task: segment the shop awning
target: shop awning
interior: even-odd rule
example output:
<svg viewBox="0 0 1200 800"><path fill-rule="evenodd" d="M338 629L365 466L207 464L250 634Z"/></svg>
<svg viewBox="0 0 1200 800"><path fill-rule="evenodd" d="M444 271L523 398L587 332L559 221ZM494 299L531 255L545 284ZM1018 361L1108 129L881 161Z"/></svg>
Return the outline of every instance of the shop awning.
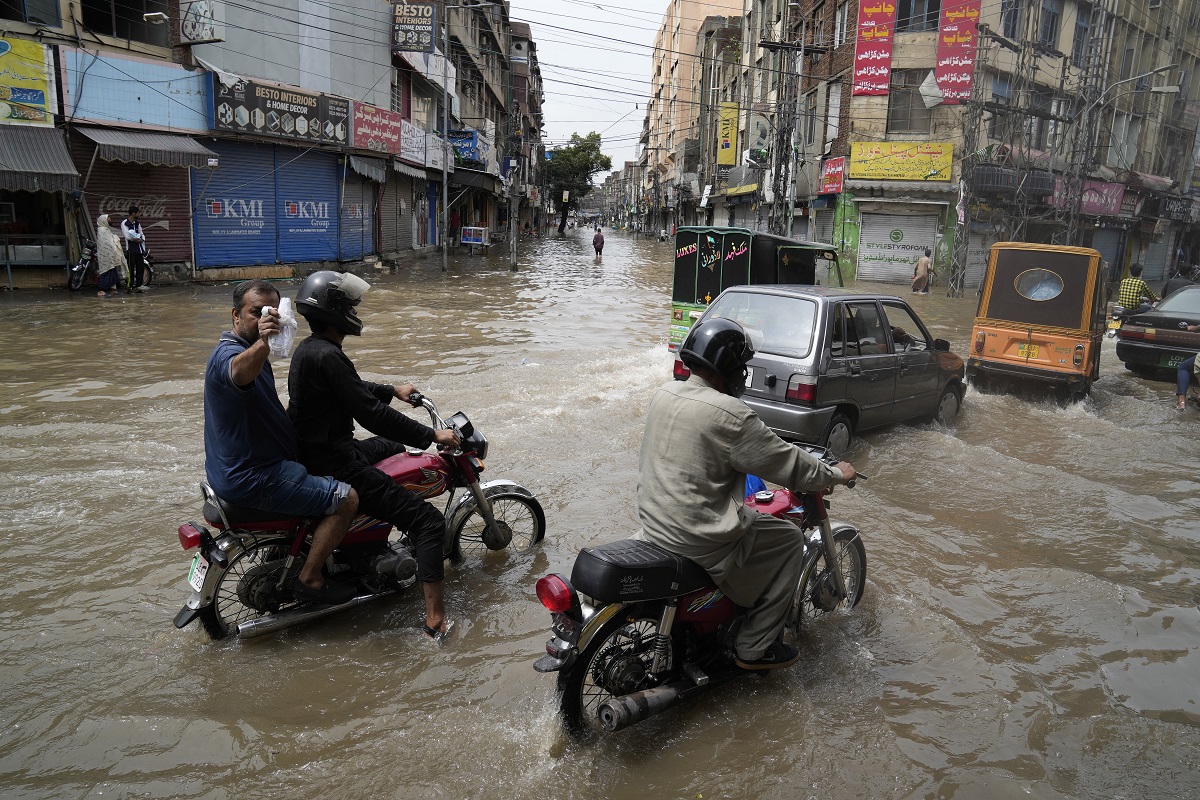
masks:
<svg viewBox="0 0 1200 800"><path fill-rule="evenodd" d="M1130 185L1144 188L1159 192L1165 192L1169 191L1177 186L1178 182L1172 178L1134 171L1130 171Z"/></svg>
<svg viewBox="0 0 1200 800"><path fill-rule="evenodd" d="M217 154L187 136L153 132L140 132L117 129L77 128L78 132L97 144L97 155L103 160L149 164L160 166L209 167L209 160L218 158Z"/></svg>
<svg viewBox="0 0 1200 800"><path fill-rule="evenodd" d="M395 171L400 174L411 178L422 179L426 179L426 172L424 168L412 166L395 159L392 163Z"/></svg>
<svg viewBox="0 0 1200 800"><path fill-rule="evenodd" d="M728 196L736 196L750 193L755 191L759 188L757 183L746 184L746 185L731 187L726 190L725 195Z"/></svg>
<svg viewBox="0 0 1200 800"><path fill-rule="evenodd" d="M60 130L53 127L19 124L0 125L0 189L38 191L75 191L79 185L79 175L75 168Z"/></svg>
<svg viewBox="0 0 1200 800"><path fill-rule="evenodd" d="M386 162L381 159L352 155L348 158L350 166L353 171L363 177L378 183L384 183L387 179L387 169Z"/></svg>
<svg viewBox="0 0 1200 800"><path fill-rule="evenodd" d="M499 194L498 184L496 178L489 174L474 170L460 168L451 175L451 184L456 186L477 188L494 193Z"/></svg>

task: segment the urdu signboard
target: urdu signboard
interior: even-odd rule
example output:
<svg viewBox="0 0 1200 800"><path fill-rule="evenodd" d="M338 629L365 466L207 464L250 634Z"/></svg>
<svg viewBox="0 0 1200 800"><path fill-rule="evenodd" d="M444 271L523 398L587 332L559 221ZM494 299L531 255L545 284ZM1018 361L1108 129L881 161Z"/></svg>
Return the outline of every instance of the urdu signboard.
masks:
<svg viewBox="0 0 1200 800"><path fill-rule="evenodd" d="M894 142L852 142L848 173L849 179L924 181L950 181L953 161L953 142L928 142L898 141Z"/></svg>

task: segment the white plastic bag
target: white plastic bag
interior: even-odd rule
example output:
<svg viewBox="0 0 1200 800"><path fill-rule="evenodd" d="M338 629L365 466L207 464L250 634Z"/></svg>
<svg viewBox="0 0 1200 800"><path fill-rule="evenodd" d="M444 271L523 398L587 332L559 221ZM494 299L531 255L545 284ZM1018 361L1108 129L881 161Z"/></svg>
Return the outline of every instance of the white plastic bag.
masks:
<svg viewBox="0 0 1200 800"><path fill-rule="evenodd" d="M280 317L280 331L276 334L271 335L268 339L268 343L271 353L278 358L287 358L292 348L298 326L294 315L292 302L289 297L282 297L278 309ZM271 307L264 307L262 313L266 316L270 311Z"/></svg>

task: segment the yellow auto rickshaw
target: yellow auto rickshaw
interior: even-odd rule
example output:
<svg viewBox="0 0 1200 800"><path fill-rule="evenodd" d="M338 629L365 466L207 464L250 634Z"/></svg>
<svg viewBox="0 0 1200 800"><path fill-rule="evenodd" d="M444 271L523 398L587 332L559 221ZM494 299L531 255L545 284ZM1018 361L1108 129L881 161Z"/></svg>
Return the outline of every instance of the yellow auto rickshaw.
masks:
<svg viewBox="0 0 1200 800"><path fill-rule="evenodd" d="M1049 386L1077 397L1087 393L1098 376L1100 352L1106 324L1101 254L1092 248L1012 242L1000 242L992 245L973 329L966 371L968 381L982 389L1020 384Z"/></svg>

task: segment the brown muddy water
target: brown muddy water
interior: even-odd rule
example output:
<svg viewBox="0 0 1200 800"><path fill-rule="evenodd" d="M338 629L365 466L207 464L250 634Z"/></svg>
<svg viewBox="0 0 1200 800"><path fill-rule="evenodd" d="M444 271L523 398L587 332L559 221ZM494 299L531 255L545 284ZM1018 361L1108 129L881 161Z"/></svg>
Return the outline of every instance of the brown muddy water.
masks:
<svg viewBox="0 0 1200 800"><path fill-rule="evenodd" d="M547 509L548 539L535 553L471 560L448 571L449 606L459 625L452 640L439 648L419 635L420 601L411 593L263 640L211 643L198 627L175 631L189 558L175 538L179 523L200 518L197 485L203 474L201 375L206 357L229 319L230 287L166 287L118 300L40 292L0 296L0 575L0 794L7 798L539 797L574 798L1193 798L1200 795L1200 499L1196 411L1174 412L1172 386L1127 374L1106 342L1101 377L1089 399L1078 405L969 393L955 426L899 426L860 437L849 457L872 480L833 496L833 515L861 527L870 561L866 597L854 613L830 619L807 638L801 663L782 674L737 682L626 731L582 746L566 742L557 725L552 678L533 672L550 621L532 593L537 577L568 568L578 548L635 531L636 464L645 407L672 365L665 346L671 255L670 246L610 233L603 263L593 260L586 230L523 246L521 271L510 273L503 255L458 259L444 275L436 258L408 271L376 274L362 307L367 330L346 348L367 378L414 381L447 411L465 410L492 442L486 478L508 477L532 488ZM936 291L913 302L931 328L964 354L976 300L946 298ZM284 390L286 361L275 372Z"/></svg>

